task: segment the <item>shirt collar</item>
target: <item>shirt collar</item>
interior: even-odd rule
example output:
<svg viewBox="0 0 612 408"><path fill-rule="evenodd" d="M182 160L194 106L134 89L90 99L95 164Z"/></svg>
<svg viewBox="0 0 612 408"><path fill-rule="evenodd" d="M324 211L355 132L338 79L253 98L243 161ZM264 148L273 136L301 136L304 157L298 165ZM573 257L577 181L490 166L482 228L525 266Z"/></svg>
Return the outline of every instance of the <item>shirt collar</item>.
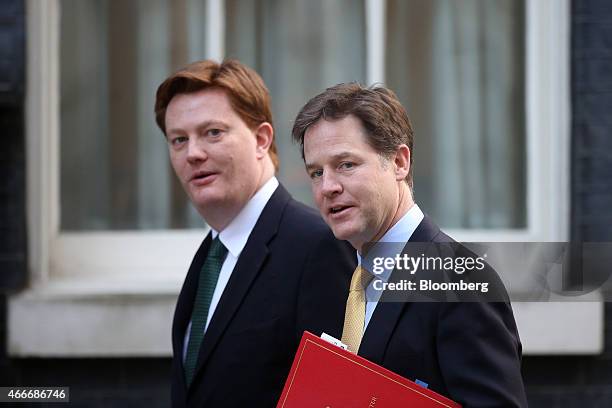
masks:
<svg viewBox="0 0 612 408"><path fill-rule="evenodd" d="M374 246L363 261L367 270L372 270L372 260L376 257L395 257L395 255L400 253L418 226L424 218L424 214L416 203L380 238L379 242L394 243L395 245L390 244L382 246ZM377 278L387 282L393 269L386 269L380 274L376 275ZM357 250L357 256L358 264L362 265L362 258Z"/></svg>
<svg viewBox="0 0 612 408"><path fill-rule="evenodd" d="M222 232L212 229L212 236L214 240L219 234L219 239L228 250L231 255L237 258L243 249L259 217L270 198L279 185L278 181L274 175L258 190L237 215Z"/></svg>

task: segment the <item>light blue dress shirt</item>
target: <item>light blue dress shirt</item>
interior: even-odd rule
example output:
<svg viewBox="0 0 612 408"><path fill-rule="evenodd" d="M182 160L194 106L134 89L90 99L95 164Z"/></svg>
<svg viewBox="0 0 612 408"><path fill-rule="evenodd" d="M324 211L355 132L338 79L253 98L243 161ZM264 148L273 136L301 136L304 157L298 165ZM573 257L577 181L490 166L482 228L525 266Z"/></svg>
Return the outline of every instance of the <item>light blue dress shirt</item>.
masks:
<svg viewBox="0 0 612 408"><path fill-rule="evenodd" d="M425 216L416 203L415 203L404 216L393 225L383 236L378 242L397 243L397 245L391 245L383 247L383 252L376 253L376 256L384 256L393 257L401 251ZM386 282L388 281L393 269L385 269L382 273L375 276L366 289L366 310L364 328L365 332L377 305L382 291L373 288L377 279ZM357 251L357 259L360 266L362 263L362 256ZM365 265L367 270L372 270L370 265Z"/></svg>

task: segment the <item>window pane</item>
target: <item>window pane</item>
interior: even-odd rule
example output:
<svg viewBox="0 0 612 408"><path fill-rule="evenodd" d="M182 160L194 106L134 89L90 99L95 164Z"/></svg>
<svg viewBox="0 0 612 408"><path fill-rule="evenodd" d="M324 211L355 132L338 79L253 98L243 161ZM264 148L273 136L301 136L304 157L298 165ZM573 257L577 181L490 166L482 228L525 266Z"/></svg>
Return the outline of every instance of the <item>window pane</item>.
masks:
<svg viewBox="0 0 612 408"><path fill-rule="evenodd" d="M387 0L386 80L408 109L416 130L415 159L415 191L417 201L445 227L472 228L517 228L526 226L526 151L524 107L524 4L510 0L466 0L460 3L440 0ZM204 42L205 0L61 0L61 224L63 230L153 229L201 227L203 222L188 202L169 165L164 139L154 122L152 109L156 87L170 72L188 62L205 58ZM312 203L310 188L297 147L291 143L290 129L297 111L308 99L333 83L353 81L365 82L366 51L364 2L360 0L324 1L226 0L225 48L227 57L236 57L261 73L272 94L276 135L281 161L280 178L298 199Z"/></svg>
<svg viewBox="0 0 612 408"><path fill-rule="evenodd" d="M518 228L526 226L526 167L524 43L525 23L523 2L512 0L463 0L459 2L443 0L389 0L387 4L387 27L386 74L388 86L395 90L407 109L415 129L415 198L442 226L454 228Z"/></svg>
<svg viewBox="0 0 612 408"><path fill-rule="evenodd" d="M60 111L61 147L61 229L68 230L154 229L202 227L202 221L189 204L169 165L166 143L154 120L153 107L156 88L168 73L192 60L204 58L204 0L61 0L60 82L61 104Z"/></svg>
<svg viewBox="0 0 612 408"><path fill-rule="evenodd" d="M236 58L257 70L262 76L271 93L277 144L279 149L281 164L280 179L298 200L312 204L310 186L298 148L291 141L291 126L300 108L312 97L328 87L338 83L354 81L365 82L365 23L364 4L362 0L308 0L226 0L226 56Z"/></svg>

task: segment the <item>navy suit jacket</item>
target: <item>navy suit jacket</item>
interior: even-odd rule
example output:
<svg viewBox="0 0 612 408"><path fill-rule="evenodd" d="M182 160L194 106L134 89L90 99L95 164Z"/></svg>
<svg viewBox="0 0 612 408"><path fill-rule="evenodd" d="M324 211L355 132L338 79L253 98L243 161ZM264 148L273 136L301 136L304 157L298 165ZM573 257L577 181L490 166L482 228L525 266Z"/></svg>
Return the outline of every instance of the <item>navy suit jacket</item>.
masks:
<svg viewBox="0 0 612 408"><path fill-rule="evenodd" d="M526 407L527 403L520 369L521 345L511 307L503 284L493 269L484 269L485 278L501 291L505 301L433 302L379 302L366 329L358 354L413 381L417 379L429 384L429 388L458 402L465 407ZM421 242L446 243L454 241L444 233L426 216L407 242Z"/></svg>
<svg viewBox="0 0 612 408"><path fill-rule="evenodd" d="M182 357L184 338L189 323L198 284L199 273L208 252L211 240L209 233L195 255L178 299L172 329L173 354L172 407L272 407L276 405L304 330L308 330L318 335L323 331L340 338L349 283L356 263L354 250L345 242L337 241L316 211L293 200L285 189L279 185L262 212L240 256L223 293L203 339L192 385L186 386Z"/></svg>

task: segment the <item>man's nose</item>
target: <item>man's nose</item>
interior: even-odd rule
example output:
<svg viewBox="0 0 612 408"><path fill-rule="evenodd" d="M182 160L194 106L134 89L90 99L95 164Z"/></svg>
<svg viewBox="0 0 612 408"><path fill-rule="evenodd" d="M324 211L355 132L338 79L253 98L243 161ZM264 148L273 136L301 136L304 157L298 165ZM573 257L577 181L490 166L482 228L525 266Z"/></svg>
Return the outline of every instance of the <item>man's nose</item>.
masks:
<svg viewBox="0 0 612 408"><path fill-rule="evenodd" d="M338 179L332 174L326 172L322 176L321 188L321 192L324 196L329 197L338 194L342 192L342 186Z"/></svg>
<svg viewBox="0 0 612 408"><path fill-rule="evenodd" d="M208 155L204 146L200 143L196 137L191 137L193 138L189 138L187 149L187 158L188 162L193 163L206 160Z"/></svg>

